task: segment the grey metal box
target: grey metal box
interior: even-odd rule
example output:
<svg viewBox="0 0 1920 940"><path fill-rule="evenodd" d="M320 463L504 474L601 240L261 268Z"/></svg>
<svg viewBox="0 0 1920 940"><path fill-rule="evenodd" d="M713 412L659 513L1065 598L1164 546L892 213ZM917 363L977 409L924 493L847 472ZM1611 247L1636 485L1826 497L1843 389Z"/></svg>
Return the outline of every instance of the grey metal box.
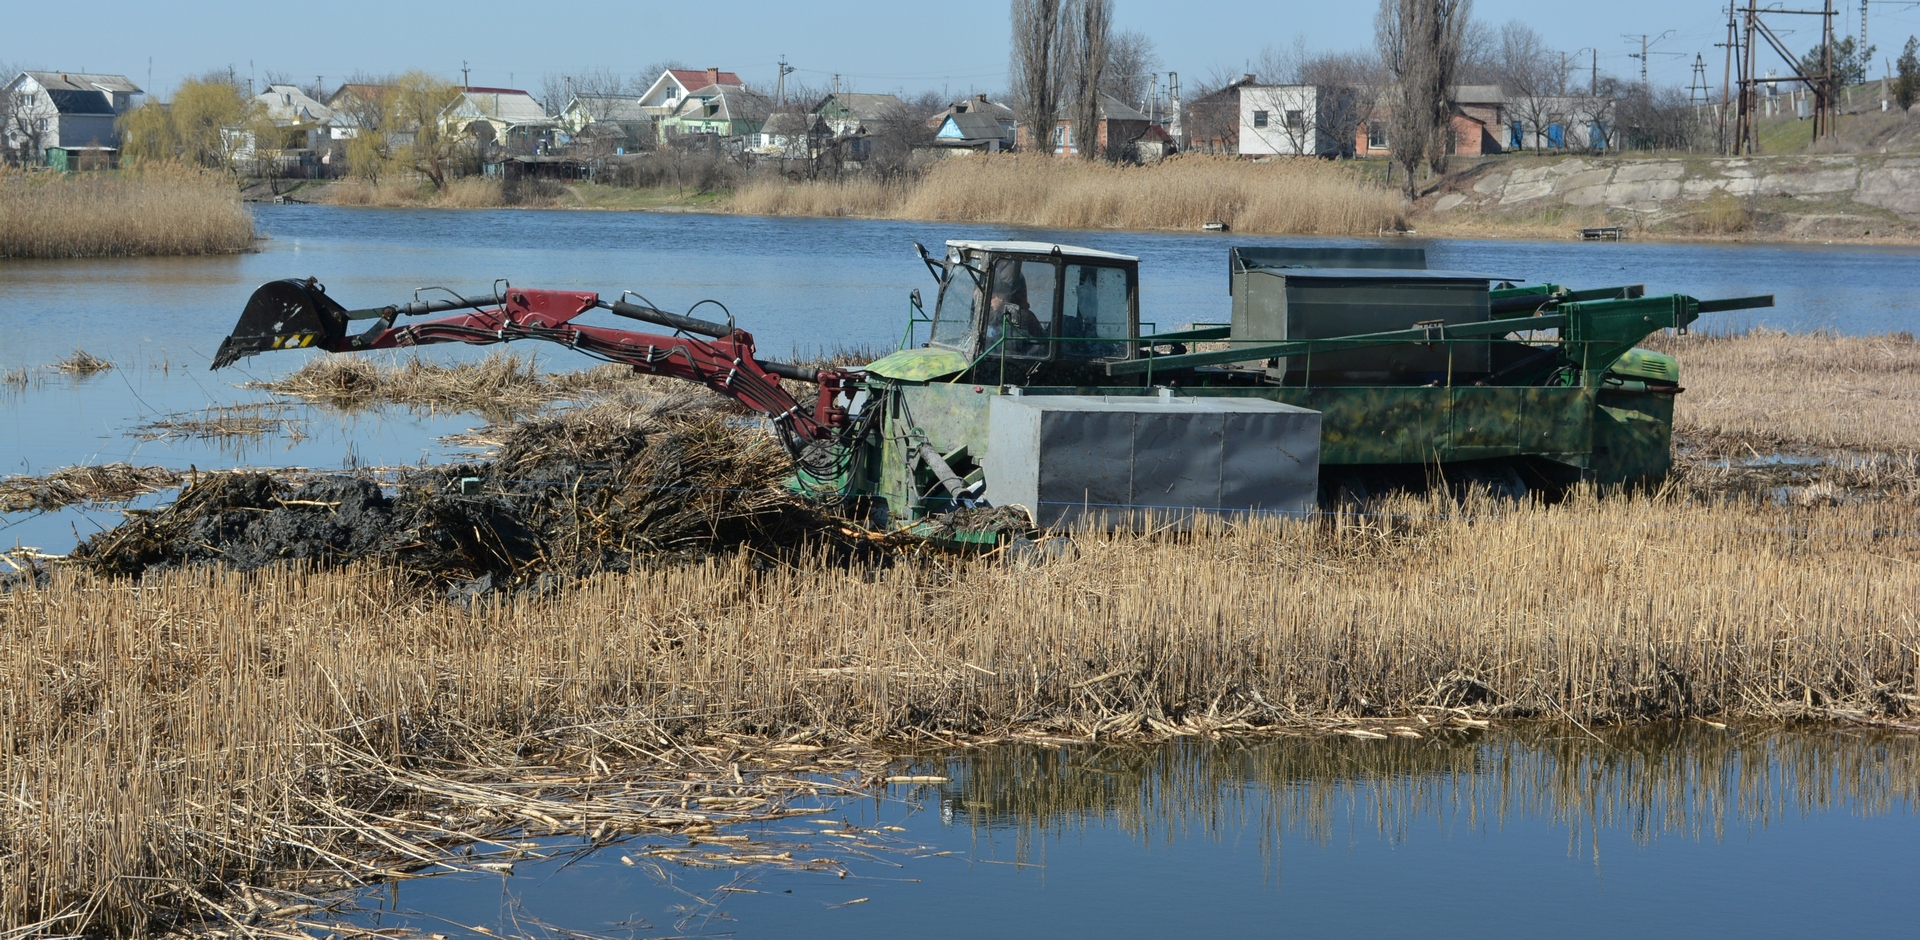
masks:
<svg viewBox="0 0 1920 940"><path fill-rule="evenodd" d="M1278 341L1329 338L1409 329L1420 323L1458 324L1484 322L1490 318L1490 276L1413 270L1330 268L1256 268L1239 271L1233 279L1232 334L1236 340ZM1424 382L1445 376L1482 373L1488 370L1488 345L1480 341L1423 345L1403 344L1291 357L1269 368L1278 377L1310 373L1315 384L1345 383L1362 384Z"/></svg>
<svg viewBox="0 0 1920 940"><path fill-rule="evenodd" d="M1237 246L1229 249L1230 279L1250 270L1315 268L1422 270L1427 269L1426 254L1423 248L1396 247L1392 248L1334 246Z"/></svg>
<svg viewBox="0 0 1920 940"><path fill-rule="evenodd" d="M987 453L983 461L989 500L997 505L1021 504L1030 508L1041 526L1071 525L1088 517L1117 519L1137 510L1155 510L1175 519L1190 518L1195 511L1296 513L1313 510L1317 501L1321 415L1317 412L1259 398L1173 398L1153 396L1005 396L996 397L991 404Z"/></svg>

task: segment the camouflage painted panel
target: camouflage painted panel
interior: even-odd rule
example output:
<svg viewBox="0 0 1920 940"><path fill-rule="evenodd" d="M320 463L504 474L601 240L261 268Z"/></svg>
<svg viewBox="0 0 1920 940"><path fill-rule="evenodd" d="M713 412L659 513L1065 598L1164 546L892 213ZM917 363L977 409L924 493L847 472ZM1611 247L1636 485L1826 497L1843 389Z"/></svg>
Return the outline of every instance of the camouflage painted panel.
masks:
<svg viewBox="0 0 1920 940"><path fill-rule="evenodd" d="M1322 464L1380 464L1423 463L1432 461L1448 435L1446 388L1404 387L1357 387L1349 388L1300 389L1290 388L1274 389L1280 401L1322 412Z"/></svg>
<svg viewBox="0 0 1920 940"><path fill-rule="evenodd" d="M897 380L923 382L960 373L967 368L969 362L961 353L935 348L922 348L897 351L870 364L865 368L869 374Z"/></svg>
<svg viewBox="0 0 1920 940"><path fill-rule="evenodd" d="M1591 391L1581 388L1498 388L1457 387L1452 390L1451 447L1442 459L1455 460L1546 453L1583 453L1589 449L1592 407Z"/></svg>
<svg viewBox="0 0 1920 940"><path fill-rule="evenodd" d="M1596 483L1603 486L1626 485L1657 485L1667 477L1672 465L1672 423L1674 396L1662 394L1605 391L1600 394L1594 425L1594 445L1591 465Z"/></svg>

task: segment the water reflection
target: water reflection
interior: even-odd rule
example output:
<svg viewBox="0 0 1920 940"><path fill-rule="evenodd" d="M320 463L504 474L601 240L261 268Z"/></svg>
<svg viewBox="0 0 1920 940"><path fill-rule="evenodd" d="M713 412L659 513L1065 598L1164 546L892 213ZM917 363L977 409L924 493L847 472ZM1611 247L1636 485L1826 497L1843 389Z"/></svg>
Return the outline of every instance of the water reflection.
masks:
<svg viewBox="0 0 1920 940"><path fill-rule="evenodd" d="M906 762L902 774L948 776L946 784L901 784L822 814L894 842L888 853L863 853L808 826L745 830L755 843L780 841L798 857L835 856L853 873L845 880L820 872L682 869L655 878L617 860L636 846L615 847L558 870L526 869L511 879L451 877L404 883L359 922L366 926L462 924L501 933L533 922L555 931L756 937L1090 935L1474 933L1590 936L1701 931L1763 935L1905 931L1920 913L1910 852L1920 834L1920 739L1830 730L1721 729L1698 723L1589 735L1570 726L1364 741L1342 738L1120 747L1006 745Z"/></svg>
<svg viewBox="0 0 1920 940"><path fill-rule="evenodd" d="M1291 740L1254 745L1192 744L1152 748L1003 746L951 758L941 765L954 781L940 789L942 821L973 828L1011 830L1024 846L1066 832L1113 824L1148 847L1195 837L1218 839L1258 832L1267 848L1288 832L1326 844L1347 821L1363 820L1381 840L1403 843L1415 828L1437 825L1445 831L1482 830L1526 822L1566 827L1571 843L1587 842L1599 830L1616 830L1643 846L1667 836L1721 840L1730 828L1762 830L1783 814L1798 817L1837 810L1871 816L1912 809L1920 799L1920 738L1846 731L1781 733L1774 729L1729 730L1700 723L1601 732L1596 738L1570 727L1357 742L1346 738Z"/></svg>

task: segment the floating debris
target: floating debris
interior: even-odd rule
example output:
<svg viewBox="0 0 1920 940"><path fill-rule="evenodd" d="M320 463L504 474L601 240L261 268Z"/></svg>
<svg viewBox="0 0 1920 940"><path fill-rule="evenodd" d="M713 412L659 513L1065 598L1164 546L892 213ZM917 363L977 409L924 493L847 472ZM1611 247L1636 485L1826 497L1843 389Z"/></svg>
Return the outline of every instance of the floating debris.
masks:
<svg viewBox="0 0 1920 940"><path fill-rule="evenodd" d="M88 376L111 370L115 367L113 362L94 355L83 350L76 349L72 354L48 367L56 371L77 376Z"/></svg>
<svg viewBox="0 0 1920 940"><path fill-rule="evenodd" d="M0 512L51 511L78 503L123 503L152 492L178 485L183 478L183 474L161 467L114 463L105 465L68 467L43 476L14 476L0 479Z"/></svg>
<svg viewBox="0 0 1920 940"><path fill-rule="evenodd" d="M254 403L209 407L198 413L186 412L175 413L138 426L129 433L141 441L170 440L214 440L259 437L280 433L295 440L304 439L304 423L285 416L290 406L278 403Z"/></svg>

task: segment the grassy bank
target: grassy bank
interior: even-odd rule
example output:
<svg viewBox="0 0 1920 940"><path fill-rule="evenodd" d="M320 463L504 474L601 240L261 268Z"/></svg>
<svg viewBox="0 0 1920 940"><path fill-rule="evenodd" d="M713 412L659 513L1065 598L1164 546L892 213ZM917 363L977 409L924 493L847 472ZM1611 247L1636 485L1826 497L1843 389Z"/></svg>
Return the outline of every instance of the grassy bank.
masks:
<svg viewBox="0 0 1920 940"><path fill-rule="evenodd" d="M30 174L0 171L0 258L67 258L117 256L218 254L247 251L254 242L254 225L231 180L223 176L172 166L112 173Z"/></svg>
<svg viewBox="0 0 1920 940"><path fill-rule="evenodd" d="M798 744L942 742L1022 733L1115 739L1270 729L1414 734L1499 717L1571 718L1587 724L1659 717L1897 719L1913 710L1920 667L1920 545L1910 507L1718 505L1647 499L1579 499L1554 508L1402 501L1375 517L1221 527L1186 536L1083 535L1066 554L1042 564L916 556L853 570L807 557L770 565L756 553L590 580L569 588L460 606L423 598L407 579L382 571L221 573L204 569L158 574L137 585L68 572L0 595L0 780L12 798L0 805L0 920L13 927L78 910L67 929L130 934L165 926L173 911L211 907L233 881L291 887L310 879L368 878L435 844L375 836L358 823L452 836L443 793L532 772L606 780L632 765L673 767L676 749L744 737ZM584 832L596 824L539 806L504 822Z"/></svg>
<svg viewBox="0 0 1920 940"><path fill-rule="evenodd" d="M762 215L843 216L1011 224L1084 229L1196 229L1208 222L1223 222L1237 232L1370 236L1404 226L1399 196L1328 163L1295 161L1254 163L1226 158L1188 156L1149 166L1129 167L1045 158L1009 157L954 158L935 164L916 182L884 182L867 179L794 183L764 177L742 185L727 205L728 211Z"/></svg>

